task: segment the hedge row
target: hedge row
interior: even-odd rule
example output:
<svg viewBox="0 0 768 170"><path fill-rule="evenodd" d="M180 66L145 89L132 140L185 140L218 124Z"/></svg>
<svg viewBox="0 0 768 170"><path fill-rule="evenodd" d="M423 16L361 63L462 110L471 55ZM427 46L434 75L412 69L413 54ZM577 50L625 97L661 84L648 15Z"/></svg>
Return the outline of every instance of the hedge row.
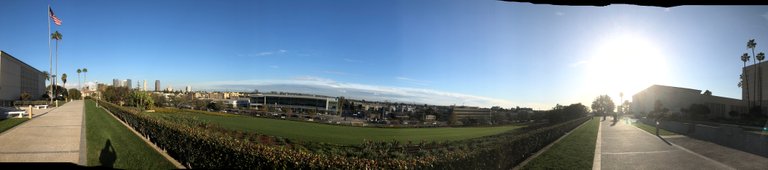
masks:
<svg viewBox="0 0 768 170"><path fill-rule="evenodd" d="M154 118L144 114L137 110L119 106L107 102L99 101L99 103L161 148L165 149L170 155L189 168L273 169L388 169L509 169L588 119L584 118L546 127L538 126L527 127L519 130L492 136L429 145L395 144L372 142L354 147L338 146L339 149L345 150L347 154L330 153L317 153L311 149L296 149L319 144L308 142L297 142L292 143L306 146L270 145L247 140L220 129L202 124L184 123ZM373 155L387 153L414 154L418 156L394 156L367 158ZM323 147L332 146L320 144ZM351 152L360 154L348 154Z"/></svg>

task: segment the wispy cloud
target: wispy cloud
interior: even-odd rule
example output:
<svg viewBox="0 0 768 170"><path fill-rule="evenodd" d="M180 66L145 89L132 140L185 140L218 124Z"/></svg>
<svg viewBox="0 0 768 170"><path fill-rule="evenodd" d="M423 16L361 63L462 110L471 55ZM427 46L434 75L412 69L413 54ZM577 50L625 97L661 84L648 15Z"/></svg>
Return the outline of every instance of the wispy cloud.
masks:
<svg viewBox="0 0 768 170"><path fill-rule="evenodd" d="M255 89L262 91L286 91L334 96L343 96L352 98L379 101L412 102L419 103L445 105L464 105L488 107L493 106L500 106L507 107L532 105L529 103L519 103L501 99L458 93L440 91L428 89L371 85L354 83L338 82L334 80L312 76L302 76L291 79L277 80L251 80L211 82L199 85L198 86L211 89L238 89L246 91L251 91Z"/></svg>
<svg viewBox="0 0 768 170"><path fill-rule="evenodd" d="M406 77L399 76L394 78L397 79L399 81L408 83L413 84L424 86L425 86L431 83L431 81L419 80Z"/></svg>
<svg viewBox="0 0 768 170"><path fill-rule="evenodd" d="M346 58L342 59L346 62L353 63L361 63L364 61L354 59Z"/></svg>
<svg viewBox="0 0 768 170"><path fill-rule="evenodd" d="M349 73L340 71L328 70L324 70L323 72L328 74L343 75L350 75Z"/></svg>
<svg viewBox="0 0 768 170"><path fill-rule="evenodd" d="M768 12L765 13L761 15L761 16L768 21Z"/></svg>
<svg viewBox="0 0 768 170"><path fill-rule="evenodd" d="M270 65L269 67L273 69L277 69L280 68L279 66L275 65Z"/></svg>
<svg viewBox="0 0 768 170"><path fill-rule="evenodd" d="M563 12L557 11L559 12L555 12L555 15L560 16L562 16L566 14Z"/></svg>
<svg viewBox="0 0 768 170"><path fill-rule="evenodd" d="M283 49L279 49L281 50L267 51L260 52L253 54L248 54L247 56L251 57L266 56L272 55L279 54L287 53L288 51ZM238 56L244 56L239 54Z"/></svg>

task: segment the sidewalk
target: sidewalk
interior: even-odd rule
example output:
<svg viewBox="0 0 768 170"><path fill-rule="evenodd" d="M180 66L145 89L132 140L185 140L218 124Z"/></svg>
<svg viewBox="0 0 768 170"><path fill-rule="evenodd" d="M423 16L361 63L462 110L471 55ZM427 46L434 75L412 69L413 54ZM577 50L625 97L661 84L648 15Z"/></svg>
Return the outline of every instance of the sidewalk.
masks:
<svg viewBox="0 0 768 170"><path fill-rule="evenodd" d="M668 141L672 143L714 160L720 162L737 169L768 169L768 158L763 157L753 154L730 148L719 145L709 142L699 140L680 135L681 136L663 137Z"/></svg>
<svg viewBox="0 0 768 170"><path fill-rule="evenodd" d="M75 100L26 122L0 135L0 162L69 162L79 164L80 159L81 130L83 123L83 100Z"/></svg>
<svg viewBox="0 0 768 170"><path fill-rule="evenodd" d="M615 124L609 118L601 122L601 162L600 167L603 169L704 169L735 169L732 167L711 159L674 144L666 140L650 134L644 131L622 121Z"/></svg>

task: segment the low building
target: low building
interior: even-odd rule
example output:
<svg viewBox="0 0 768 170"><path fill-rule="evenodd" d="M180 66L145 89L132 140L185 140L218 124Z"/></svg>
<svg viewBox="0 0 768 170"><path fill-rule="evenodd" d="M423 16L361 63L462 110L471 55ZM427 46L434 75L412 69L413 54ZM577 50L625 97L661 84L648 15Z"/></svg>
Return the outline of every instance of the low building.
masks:
<svg viewBox="0 0 768 170"><path fill-rule="evenodd" d="M683 112L693 104L698 104L705 105L710 111L709 117L730 117L729 112L745 113L747 109L744 101L730 98L723 97L702 93L702 90L668 86L658 85L653 85L643 90L632 96L632 103L630 108L633 113L647 114L655 110L657 100L661 105L662 109L664 108L668 109L668 114L675 114L682 116Z"/></svg>
<svg viewBox="0 0 768 170"><path fill-rule="evenodd" d="M328 113L336 111L338 106L338 99L333 97L313 95L283 94L267 93L262 94L251 94L250 98L251 106L260 108L262 107L285 108L297 109L302 110L311 110L322 111Z"/></svg>
<svg viewBox="0 0 768 170"><path fill-rule="evenodd" d="M451 107L451 115L454 116L457 121L486 121L491 119L491 111L490 109L468 106L455 106Z"/></svg>
<svg viewBox="0 0 768 170"><path fill-rule="evenodd" d="M45 76L42 72L18 59L12 56L4 51L0 51L0 100L8 101L20 99L21 94L25 93L28 94L31 100L37 100L42 98L46 91L45 86Z"/></svg>

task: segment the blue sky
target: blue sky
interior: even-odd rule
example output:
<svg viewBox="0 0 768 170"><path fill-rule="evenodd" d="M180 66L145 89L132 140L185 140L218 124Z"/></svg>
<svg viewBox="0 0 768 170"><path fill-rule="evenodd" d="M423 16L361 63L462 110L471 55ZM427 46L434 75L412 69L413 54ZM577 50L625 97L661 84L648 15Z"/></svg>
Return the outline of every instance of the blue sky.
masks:
<svg viewBox="0 0 768 170"><path fill-rule="evenodd" d="M161 80L163 89L171 84L177 90L189 85L195 89L244 90L248 89L297 91L375 100L389 100L423 103L513 107L524 106L545 109L557 104L590 103L598 94L608 94L617 99L619 92L626 92L625 99L653 83L713 91L713 95L740 98L740 89L736 86L741 65L738 56L747 51L745 46L747 39L756 38L758 45L756 51L768 51L768 6L688 6L667 8L614 5L606 7L574 7L488 1L285 1L56 1L51 4L55 12L63 21L63 26L52 28L64 34L59 50L59 72L70 75L68 84L77 85L75 69L85 67L89 69L88 79L110 84L113 78L151 81L148 88L152 89L154 80ZM48 1L7 1L0 1L0 49L41 70L49 70L46 13Z"/></svg>

